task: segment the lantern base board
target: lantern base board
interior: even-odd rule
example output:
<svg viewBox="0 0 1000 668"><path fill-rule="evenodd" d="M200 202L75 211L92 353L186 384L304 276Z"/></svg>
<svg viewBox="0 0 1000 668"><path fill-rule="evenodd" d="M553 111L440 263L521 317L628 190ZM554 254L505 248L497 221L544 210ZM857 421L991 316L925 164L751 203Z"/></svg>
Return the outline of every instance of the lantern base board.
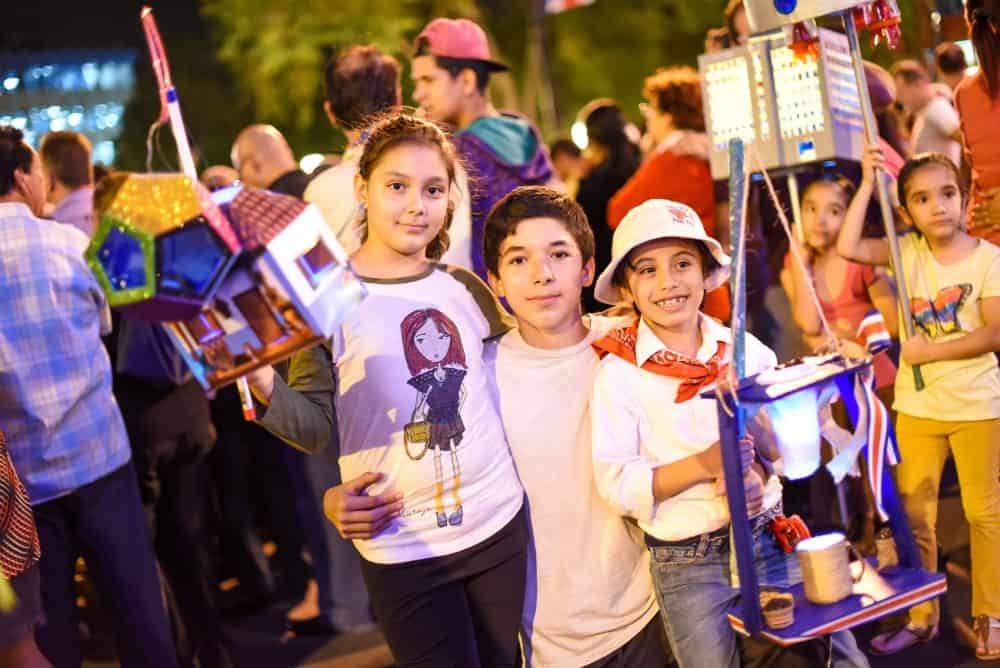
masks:
<svg viewBox="0 0 1000 668"><path fill-rule="evenodd" d="M297 352L308 349L323 342L327 338L306 327L300 330L291 330L279 339L254 352L255 358L242 356L234 360L235 366L220 369L207 362L205 351L193 338L183 323L171 322L164 324L165 329L180 353L192 374L206 392L220 388L235 381L249 372L266 365L272 365L287 359Z"/></svg>
<svg viewBox="0 0 1000 668"><path fill-rule="evenodd" d="M267 345L259 354L255 360L249 360L230 369L220 370L211 369L204 375L208 384L207 388L217 389L235 381L240 377L262 366L275 364L291 357L294 353L308 349L324 341L326 338L309 330L298 332L291 332L279 342Z"/></svg>
<svg viewBox="0 0 1000 668"><path fill-rule="evenodd" d="M196 316L203 308L201 300L188 299L159 294L151 298L137 303L115 307L121 313L133 318L149 322L163 322L187 320Z"/></svg>
<svg viewBox="0 0 1000 668"><path fill-rule="evenodd" d="M911 607L916 604L942 595L947 591L946 575L939 573L933 573L920 569L910 569L897 566L878 572L876 559L869 557L862 580L854 586L854 593L842 601L827 605L814 604L806 600L802 583L783 590L794 596L794 622L789 626L778 630L765 627L761 633L762 637L780 646L786 647L827 635L836 631L849 629ZM731 626L739 633L747 635L742 615L742 604L738 601L729 608L728 615Z"/></svg>

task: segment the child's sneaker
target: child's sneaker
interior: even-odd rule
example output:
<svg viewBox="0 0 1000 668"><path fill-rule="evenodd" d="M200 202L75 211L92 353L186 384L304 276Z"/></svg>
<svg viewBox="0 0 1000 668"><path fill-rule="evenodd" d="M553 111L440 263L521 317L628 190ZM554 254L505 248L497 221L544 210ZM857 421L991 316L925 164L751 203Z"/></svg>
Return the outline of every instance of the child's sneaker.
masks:
<svg viewBox="0 0 1000 668"><path fill-rule="evenodd" d="M977 639L976 654L977 659L984 661L1000 660L1000 620L983 615L975 617L974 624L975 635Z"/></svg>
<svg viewBox="0 0 1000 668"><path fill-rule="evenodd" d="M915 645L929 642L938 636L938 625L928 628L917 627L911 624L907 624L897 630L879 634L873 638L869 647L871 653L875 655L887 655L897 653Z"/></svg>

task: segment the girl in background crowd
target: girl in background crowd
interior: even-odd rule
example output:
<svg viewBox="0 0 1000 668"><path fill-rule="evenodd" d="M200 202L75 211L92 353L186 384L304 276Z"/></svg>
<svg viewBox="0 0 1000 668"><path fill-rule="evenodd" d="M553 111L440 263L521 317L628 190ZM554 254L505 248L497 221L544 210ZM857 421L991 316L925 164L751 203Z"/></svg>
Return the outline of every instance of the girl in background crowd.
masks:
<svg viewBox="0 0 1000 668"><path fill-rule="evenodd" d="M955 103L959 113L966 157L972 171L972 196L970 200L970 233L996 244L1000 239L1000 144L997 140L997 127L1000 122L1000 3L995 0L966 0L965 13L971 39L980 68L974 75L966 77L955 89Z"/></svg>
<svg viewBox="0 0 1000 668"><path fill-rule="evenodd" d="M876 308L885 320L890 335L895 337L897 321L894 289L885 269L852 262L838 255L836 248L838 234L855 191L854 183L840 175L819 177L804 188L801 199L801 216L805 238L799 249L807 264L805 274L790 255L786 256L781 282L791 304L793 317L810 349L814 350L827 343L820 316L809 289L810 283L814 286L823 314L834 335L859 356L863 355L864 340L858 341L862 322ZM859 539L867 546L874 547L874 513L867 484L853 484L851 489L860 530ZM896 367L884 350L875 356L874 367L877 393L887 406L892 406ZM810 480L812 518L814 522L829 522L832 518L822 514L832 488L818 479ZM847 415L839 401L834 408L834 416L842 423Z"/></svg>
<svg viewBox="0 0 1000 668"><path fill-rule="evenodd" d="M576 200L584 210L595 238L595 261L598 268L606 266L611 257L612 230L608 225L607 210L609 201L638 169L640 162L640 152L638 146L627 136L627 121L621 108L613 99L598 99L588 104L578 115L586 125L588 142L583 154L589 170L579 184ZM607 308L594 298L592 285L583 289L584 312L600 311Z"/></svg>

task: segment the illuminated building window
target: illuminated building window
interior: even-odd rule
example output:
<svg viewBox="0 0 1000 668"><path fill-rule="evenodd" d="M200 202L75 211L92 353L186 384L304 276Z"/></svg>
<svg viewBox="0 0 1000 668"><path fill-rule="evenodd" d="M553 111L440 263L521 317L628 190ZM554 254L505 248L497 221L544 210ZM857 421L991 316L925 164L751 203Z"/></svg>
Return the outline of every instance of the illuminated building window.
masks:
<svg viewBox="0 0 1000 668"><path fill-rule="evenodd" d="M0 54L0 123L12 125L24 132L26 141L36 147L46 132L68 130L85 133L94 147L94 161L110 165L115 159L115 143L121 134L124 111L134 92L136 54L130 50L104 49L81 51L59 50Z"/></svg>

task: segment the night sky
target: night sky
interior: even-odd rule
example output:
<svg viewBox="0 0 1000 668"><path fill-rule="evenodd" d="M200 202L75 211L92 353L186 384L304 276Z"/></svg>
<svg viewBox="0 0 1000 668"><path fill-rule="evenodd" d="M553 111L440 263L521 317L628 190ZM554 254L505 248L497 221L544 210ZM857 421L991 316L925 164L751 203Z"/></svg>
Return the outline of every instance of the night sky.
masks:
<svg viewBox="0 0 1000 668"><path fill-rule="evenodd" d="M0 52L47 49L111 48L123 47L145 49L139 14L143 3L153 6L162 32L181 30L207 37L208 30L200 15L198 0L178 0L143 2L117 0L65 1L14 0L5 4L0 21Z"/></svg>

